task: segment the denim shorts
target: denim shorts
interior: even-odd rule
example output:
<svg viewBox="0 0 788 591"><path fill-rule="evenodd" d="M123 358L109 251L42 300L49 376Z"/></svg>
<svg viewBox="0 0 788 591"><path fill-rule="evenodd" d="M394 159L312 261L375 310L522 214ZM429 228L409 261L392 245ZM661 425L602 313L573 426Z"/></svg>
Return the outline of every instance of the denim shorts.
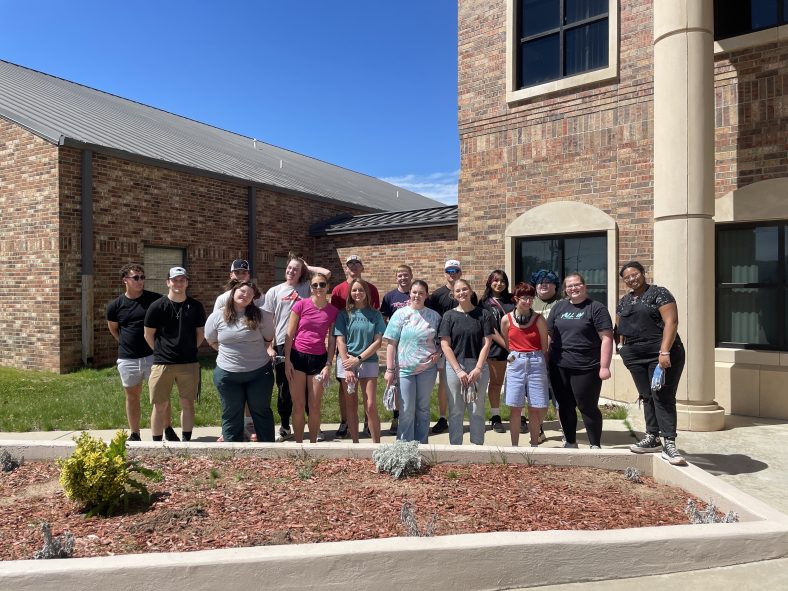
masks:
<svg viewBox="0 0 788 591"><path fill-rule="evenodd" d="M148 380L150 376L153 359L153 355L148 356L135 359L118 359L117 364L123 388L133 387L141 384L144 380Z"/></svg>
<svg viewBox="0 0 788 591"><path fill-rule="evenodd" d="M362 363L360 368L357 369L357 377L361 379L366 379L377 378L379 375L379 366L377 361L373 361L367 360ZM336 379L344 379L345 375L345 371L342 365L341 359L337 358L336 375Z"/></svg>
<svg viewBox="0 0 788 591"><path fill-rule="evenodd" d="M536 408L548 408L548 380L546 362L542 351L533 351L531 352L512 352L509 357L511 360L507 367L505 381L505 402L508 406L520 408L524 407L527 399L529 406Z"/></svg>

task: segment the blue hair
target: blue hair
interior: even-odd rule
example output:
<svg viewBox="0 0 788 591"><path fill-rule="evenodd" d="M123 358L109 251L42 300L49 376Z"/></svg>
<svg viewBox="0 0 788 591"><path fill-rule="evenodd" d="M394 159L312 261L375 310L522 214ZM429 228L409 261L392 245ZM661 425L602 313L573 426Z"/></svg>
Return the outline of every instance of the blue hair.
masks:
<svg viewBox="0 0 788 591"><path fill-rule="evenodd" d="M560 280L558 276L554 271L545 269L541 269L531 274L530 283L535 286L540 283L552 283L557 287L555 288L560 288Z"/></svg>

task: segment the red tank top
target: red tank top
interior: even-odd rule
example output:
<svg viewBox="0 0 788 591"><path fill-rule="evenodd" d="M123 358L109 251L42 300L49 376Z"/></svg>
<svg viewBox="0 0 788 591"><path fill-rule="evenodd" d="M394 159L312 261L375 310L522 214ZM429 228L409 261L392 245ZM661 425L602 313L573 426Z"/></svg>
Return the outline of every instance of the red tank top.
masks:
<svg viewBox="0 0 788 591"><path fill-rule="evenodd" d="M508 313L509 319L508 339L510 351L522 352L542 350L541 336L537 327L537 322L538 318L531 323L527 328L521 328L516 325L512 313ZM535 313L537 317L541 315Z"/></svg>

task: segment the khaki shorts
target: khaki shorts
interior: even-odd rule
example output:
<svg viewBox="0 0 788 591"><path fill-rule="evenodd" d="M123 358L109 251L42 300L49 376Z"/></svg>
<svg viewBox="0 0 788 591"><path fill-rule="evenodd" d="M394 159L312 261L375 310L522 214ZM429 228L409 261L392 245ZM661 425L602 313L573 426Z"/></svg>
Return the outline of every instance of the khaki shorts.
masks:
<svg viewBox="0 0 788 591"><path fill-rule="evenodd" d="M195 401L198 397L200 390L200 381L201 375L199 363L195 363L167 365L153 364L149 380L150 402L153 404L169 402L173 384L177 384L179 397L183 399Z"/></svg>

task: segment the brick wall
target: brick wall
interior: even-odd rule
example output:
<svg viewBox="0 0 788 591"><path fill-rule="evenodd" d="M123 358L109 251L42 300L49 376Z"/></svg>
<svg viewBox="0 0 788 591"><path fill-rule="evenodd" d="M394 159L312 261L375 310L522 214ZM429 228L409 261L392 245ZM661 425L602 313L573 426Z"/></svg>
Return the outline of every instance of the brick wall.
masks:
<svg viewBox="0 0 788 591"><path fill-rule="evenodd" d="M0 357L2 365L59 371L59 360L58 260L59 254L58 213L58 171L57 148L19 127L0 118Z"/></svg>
<svg viewBox="0 0 788 591"><path fill-rule="evenodd" d="M395 287L395 269L400 264L408 264L413 268L414 278L425 279L432 290L444 284L443 266L446 260L456 256L457 238L457 228L453 226L443 227L364 233L323 237L319 238L316 249L316 263L330 268L332 272L332 285L345 279L344 262L349 255L358 255L364 263L364 278L376 285L382 295Z"/></svg>
<svg viewBox="0 0 788 591"><path fill-rule="evenodd" d="M476 275L503 263L505 227L528 209L552 201L581 201L601 209L616 220L619 233L618 262L636 258L649 267L652 260L653 230L653 64L652 1L622 0L619 4L619 79L510 104L506 104L506 1L459 0L458 120L461 144L461 172L459 186L459 253ZM783 106L788 78L788 41L717 56L715 74L716 98L716 196L747 184L788 174L788 153L785 139L788 134L788 117Z"/></svg>
<svg viewBox="0 0 788 591"><path fill-rule="evenodd" d="M785 97L788 92L788 41L717 55L715 61L715 142L716 146L715 175L715 196L720 197L735 189L760 181L788 176L788 112L785 107Z"/></svg>

